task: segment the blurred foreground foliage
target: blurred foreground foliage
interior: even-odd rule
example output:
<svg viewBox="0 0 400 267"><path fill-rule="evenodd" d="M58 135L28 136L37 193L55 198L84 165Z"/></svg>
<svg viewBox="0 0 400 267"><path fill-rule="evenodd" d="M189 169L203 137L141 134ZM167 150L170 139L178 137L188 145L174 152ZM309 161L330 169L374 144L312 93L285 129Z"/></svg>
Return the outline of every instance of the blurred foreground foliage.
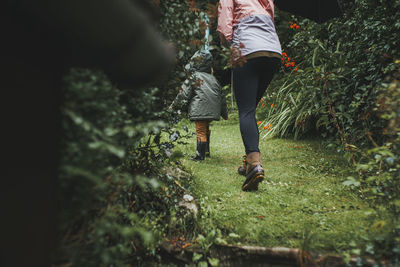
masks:
<svg viewBox="0 0 400 267"><path fill-rule="evenodd" d="M167 40L175 44L177 51L177 65L163 85L121 90L111 82L102 71L76 68L70 70L64 77L64 82L62 114L63 134L61 149L59 200L60 213L59 220L59 231L60 243L54 262L55 266L123 266L145 264L153 265L161 260L156 247L169 235L180 235L188 226L179 215L179 202L189 189L187 175L177 170L180 156L172 151L175 142L184 142L186 136L192 136L188 131L180 132L172 127L180 119L178 115L170 113L167 108L186 76L183 67L199 45L190 41L201 39L202 33L200 29L200 13L192 11L190 4L184 0L176 1L151 1L160 14L160 30Z"/></svg>

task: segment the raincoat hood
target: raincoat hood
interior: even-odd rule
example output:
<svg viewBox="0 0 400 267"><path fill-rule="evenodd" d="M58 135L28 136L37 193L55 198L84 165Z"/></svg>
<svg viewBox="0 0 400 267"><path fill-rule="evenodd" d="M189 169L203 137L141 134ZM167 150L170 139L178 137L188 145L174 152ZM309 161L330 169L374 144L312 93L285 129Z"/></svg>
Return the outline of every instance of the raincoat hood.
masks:
<svg viewBox="0 0 400 267"><path fill-rule="evenodd" d="M199 50L191 57L190 61L185 67L186 70L194 72L196 71L209 73L212 66L212 63L213 59L212 55L209 51L203 50Z"/></svg>

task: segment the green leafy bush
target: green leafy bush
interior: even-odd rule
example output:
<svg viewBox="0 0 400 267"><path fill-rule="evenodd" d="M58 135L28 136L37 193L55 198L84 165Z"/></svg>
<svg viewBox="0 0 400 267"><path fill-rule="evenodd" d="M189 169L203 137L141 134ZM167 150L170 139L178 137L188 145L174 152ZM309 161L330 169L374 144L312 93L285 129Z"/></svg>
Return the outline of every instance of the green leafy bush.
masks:
<svg viewBox="0 0 400 267"><path fill-rule="evenodd" d="M371 229L366 230L365 241L357 251L373 257L379 262L399 263L399 205L400 201L399 144L399 75L397 71L400 61L399 14L400 1L370 0L349 0L343 2L344 17L322 24L316 24L308 20L291 17L287 14L278 12L276 20L278 30L285 53L281 70L267 91L264 105L258 109L259 118L265 118L260 125L264 137L281 136L302 136L316 133L325 138L335 138L340 152L354 163L356 175L343 183L360 191L373 210Z"/></svg>
<svg viewBox="0 0 400 267"><path fill-rule="evenodd" d="M65 101L63 108L63 141L61 155L60 204L62 211L60 215L60 234L62 238L59 256L59 261L67 261L79 266L91 266L119 264L141 260L148 255L155 255L155 247L160 238L168 232L167 225L169 221L170 212L177 208L175 204L184 192L183 187L176 185L165 170L164 165L168 158L167 150L173 146L172 142L160 142L161 131L170 132L167 126L168 120L159 120L159 115L151 104L157 99L154 95L155 90L135 92L136 97L130 96L114 87L101 72L82 69L72 69L70 74L66 76ZM172 189L176 194L168 195Z"/></svg>
<svg viewBox="0 0 400 267"><path fill-rule="evenodd" d="M366 199L374 209L379 220L371 225L363 248L363 252L379 260L388 258L397 266L400 262L400 155L400 89L399 74L395 74L396 78L388 83L384 83L384 93L380 96L376 109L386 123L384 130L386 142L382 145L377 144L371 139L376 144L373 148L360 152L360 159L357 165L358 177L357 175L358 188L364 195ZM389 211L390 217L384 216L386 211Z"/></svg>
<svg viewBox="0 0 400 267"><path fill-rule="evenodd" d="M400 55L398 32L400 26L398 22L400 18L398 13L399 1L373 1L355 0L353 1L344 1L343 6L345 13L343 17L324 24L316 24L307 20L291 19L300 25L300 29L290 29L287 15L277 15L277 28L283 30L279 32L285 53L295 62L295 67L283 66L282 74L277 77L269 89L269 96L275 104L276 109L269 112L268 120L277 124L273 133L284 135L293 133L297 135L313 131L317 128L323 135L337 135L339 139L349 144L370 145L365 133L369 132L380 136L383 126L379 117L374 116L373 112L378 96L383 92L381 85L386 75L390 74L395 68L394 60ZM292 75L281 75L290 71Z"/></svg>

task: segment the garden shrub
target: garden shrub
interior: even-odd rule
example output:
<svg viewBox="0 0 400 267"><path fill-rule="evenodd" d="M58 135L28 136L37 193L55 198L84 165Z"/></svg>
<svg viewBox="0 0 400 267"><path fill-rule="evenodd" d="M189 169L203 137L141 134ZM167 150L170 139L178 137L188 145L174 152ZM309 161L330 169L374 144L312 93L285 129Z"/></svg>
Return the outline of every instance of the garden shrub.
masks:
<svg viewBox="0 0 400 267"><path fill-rule="evenodd" d="M151 90L135 92L136 97L126 97L124 92L115 88L101 72L82 69L72 69L70 74L66 76L65 103L63 107L63 127L64 131L61 155L60 204L62 211L60 215L60 234L62 241L58 260L65 260L79 266L93 266L114 264L119 265L129 262L142 261L144 257L155 254L155 247L160 238L168 232L167 226L171 215L177 209L176 204L184 191L184 182L172 177L163 169L168 160L168 151L173 145L172 141L161 141L160 136L163 132L174 134L167 127L168 120L159 120L159 114L148 110L157 99Z"/></svg>
<svg viewBox="0 0 400 267"><path fill-rule="evenodd" d="M357 245L360 249L353 250L359 254L371 256L381 263L399 264L400 248L399 205L400 201L399 144L399 109L400 103L399 88L400 30L400 1L374 0L348 0L343 2L344 17L319 24L283 13L277 12L276 23L284 51L281 70L267 91L267 95L259 105L258 116L265 119L259 124L262 137L282 136L305 136L316 133L327 140L333 139L338 146L338 151L351 160L355 167L355 175L343 183L359 191L372 208L371 217L371 227L366 229L365 242Z"/></svg>
<svg viewBox="0 0 400 267"><path fill-rule="evenodd" d="M275 104L275 110L264 111L269 113L268 120L281 123L276 126L274 134L306 134L316 128L325 135L337 135L339 139L348 143L366 146L370 145L366 133L371 133L380 137L383 126L379 117L373 115L373 111L377 98L382 92L381 84L386 76L394 70L394 60L399 57L400 49L398 34L400 25L398 9L400 1L374 1L355 0L351 1L343 1L344 16L326 23L318 24L305 19L292 18L300 28L291 28L286 14L277 17L277 26L283 49L290 59L289 63L285 57L282 74L277 76L268 91L269 97Z"/></svg>
<svg viewBox="0 0 400 267"><path fill-rule="evenodd" d="M387 261L393 263L396 267L400 262L400 81L399 83L400 71L387 82L382 85L383 89L383 93L379 96L376 111L385 123L385 127L383 131L385 138L385 142L379 146L371 137L371 140L374 144L373 148L358 151L360 159L357 168L358 174L356 178L350 177L346 183L361 191L366 200L374 210L373 214L377 219L367 231L364 244L361 252L378 260L383 262ZM391 216L386 216L388 211ZM399 59L396 63L400 65Z"/></svg>

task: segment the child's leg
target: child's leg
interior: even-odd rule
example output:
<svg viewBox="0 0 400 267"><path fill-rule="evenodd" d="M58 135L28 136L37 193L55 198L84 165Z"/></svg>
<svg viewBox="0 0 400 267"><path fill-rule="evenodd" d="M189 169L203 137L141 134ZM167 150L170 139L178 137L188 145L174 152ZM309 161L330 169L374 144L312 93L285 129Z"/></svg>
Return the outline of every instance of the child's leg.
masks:
<svg viewBox="0 0 400 267"><path fill-rule="evenodd" d="M195 121L196 131L197 141L202 142L207 142L207 135L208 121Z"/></svg>
<svg viewBox="0 0 400 267"><path fill-rule="evenodd" d="M207 142L207 128L208 122L206 121L195 121L196 133L197 139L197 143L196 156L191 158L193 159L192 160L198 161L203 160L205 159L205 155Z"/></svg>
<svg viewBox="0 0 400 267"><path fill-rule="evenodd" d="M211 132L210 127L210 123L211 122L207 121L207 132L206 136L207 138L206 153L206 157L210 157L210 134Z"/></svg>

